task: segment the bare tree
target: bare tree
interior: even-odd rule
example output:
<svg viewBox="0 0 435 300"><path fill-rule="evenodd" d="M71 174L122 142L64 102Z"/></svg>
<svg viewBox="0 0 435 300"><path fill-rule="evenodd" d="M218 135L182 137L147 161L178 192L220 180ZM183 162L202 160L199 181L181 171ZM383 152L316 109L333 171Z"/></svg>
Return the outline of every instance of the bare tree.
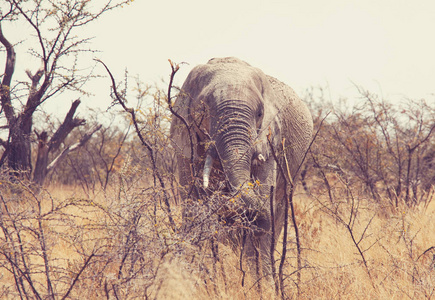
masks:
<svg viewBox="0 0 435 300"><path fill-rule="evenodd" d="M48 154L58 149L68 134L76 127L85 124L85 119L73 118L80 100L73 101L70 109L64 121L52 137L48 140L48 134L45 130L36 134L39 142L36 166L32 178L31 146L34 118L34 114L44 102L66 91L85 93L83 87L92 75L80 69L79 61L82 53L94 51L86 47L91 38L77 36L77 31L98 19L101 15L130 1L126 0L114 1L108 0L98 5L86 0L29 1L13 0L6 0L0 7L0 42L6 51L5 72L0 76L1 82L0 94L1 102L0 117L4 117L6 125L0 128L7 131L7 140L0 140L0 144L4 149L0 162L0 166L6 166L11 170L13 175L32 180L41 185L49 169ZM27 51L41 62L41 67L34 72L27 70L28 82L13 81L16 57L13 43L2 30L2 24L8 22L24 22L34 31L30 34L36 37L36 44ZM86 134L91 136L95 128ZM84 144L86 139L83 139L79 144Z"/></svg>
<svg viewBox="0 0 435 300"><path fill-rule="evenodd" d="M434 177L431 172L435 129L435 109L429 101L405 99L399 104L393 104L379 96L360 87L357 87L361 97L359 104L351 108L345 104L331 105L333 113L323 128L320 135L313 148L307 166L311 166L318 177L332 201L333 197L327 174L334 173L345 180L346 184L362 186L367 193L378 203L387 198L391 205L398 207L401 201L408 206L413 206L430 198ZM324 94L314 95L312 91L308 96L311 103L319 102L312 107L313 114L319 119L325 107ZM305 177L306 169L303 174Z"/></svg>

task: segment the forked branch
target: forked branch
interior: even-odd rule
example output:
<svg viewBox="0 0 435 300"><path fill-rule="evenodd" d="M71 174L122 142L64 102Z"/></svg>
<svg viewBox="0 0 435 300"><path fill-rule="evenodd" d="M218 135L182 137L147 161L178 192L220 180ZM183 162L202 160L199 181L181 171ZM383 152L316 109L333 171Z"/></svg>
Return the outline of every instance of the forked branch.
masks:
<svg viewBox="0 0 435 300"><path fill-rule="evenodd" d="M171 72L169 84L167 94L167 101L169 109L172 115L181 121L181 122L186 129L188 133L190 145L190 165L192 169L192 174L194 178L192 178L192 182L196 182L194 180L197 174L196 173L194 161L194 142L191 127L185 118L176 111L174 109L174 104L172 100L172 95L173 81L175 76L179 69L179 65L169 60L171 67ZM192 189L196 187L194 183L188 194L190 195Z"/></svg>
<svg viewBox="0 0 435 300"><path fill-rule="evenodd" d="M127 107L125 99L119 94L116 86L116 82L114 77L110 70L105 63L98 59L94 59L103 65L109 75L111 80L114 97L117 103L120 104L124 111L129 114L137 135L142 143L148 151L152 166L154 176L158 180L164 196L164 202L166 206L168 217L172 230L176 232L176 226L174 220L173 222L172 214L166 187L162 176L161 175L157 166L155 151L153 147L149 144L142 134L138 123L135 111L133 108ZM169 89L172 87L170 85Z"/></svg>

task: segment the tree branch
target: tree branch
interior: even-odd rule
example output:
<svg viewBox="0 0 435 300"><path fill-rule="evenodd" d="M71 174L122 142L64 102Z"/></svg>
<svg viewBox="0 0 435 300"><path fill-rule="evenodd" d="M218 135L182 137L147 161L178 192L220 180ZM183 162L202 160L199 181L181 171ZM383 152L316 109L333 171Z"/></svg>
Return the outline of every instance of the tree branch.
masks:
<svg viewBox="0 0 435 300"><path fill-rule="evenodd" d="M83 272L89 264L91 260L96 254L94 253L92 253L86 260L83 265L82 267L76 275L66 294L62 297L62 300L65 299L67 299L70 293L77 282L79 278Z"/></svg>
<svg viewBox="0 0 435 300"><path fill-rule="evenodd" d="M86 133L83 136L78 143L75 144L64 149L61 154L60 154L48 165L47 170L47 174L53 170L61 160L63 160L69 153L74 151L86 144L93 134L97 131L103 126L101 125L97 125L92 128Z"/></svg>
<svg viewBox="0 0 435 300"><path fill-rule="evenodd" d="M10 15L13 15L14 11L14 7L13 3L10 2L9 5L10 3L10 7L8 12L3 15L2 14L1 10L0 12L0 22L5 19Z"/></svg>
<svg viewBox="0 0 435 300"><path fill-rule="evenodd" d="M135 129L136 133L140 140L142 144L148 150L150 158L152 165L154 178L157 178L162 189L164 197L164 202L166 206L169 221L171 225L172 230L176 232L176 225L173 219L170 205L169 201L169 197L166 190L165 183L158 169L155 154L154 148L147 142L143 136L139 127L134 109L126 106L126 102L124 98L118 93L115 80L111 72L104 62L98 59L94 59L98 62L102 64L108 73L112 83L112 87L115 99L122 107L126 112L130 114L131 120ZM172 87L170 85L169 89Z"/></svg>
<svg viewBox="0 0 435 300"><path fill-rule="evenodd" d="M0 88L0 94L1 104L4 111L9 124L14 123L15 117L15 113L11 101L10 93L11 87L10 88L12 78L15 68L16 55L13 46L6 38L3 33L2 28L0 22L0 41L6 49L7 54L6 59L5 69L3 79Z"/></svg>
<svg viewBox="0 0 435 300"><path fill-rule="evenodd" d="M46 51L44 45L43 38L40 30L37 24L34 23L31 19L15 0L13 0L13 2L17 8L20 12L20 13L35 30L37 34L42 50L43 54L44 66L44 70L47 70L47 66L48 60L47 61Z"/></svg>
<svg viewBox="0 0 435 300"><path fill-rule="evenodd" d="M80 103L81 103L79 99L76 99L72 104L70 109L61 125L51 138L49 144L49 152L56 151L68 135L74 128L84 124L86 120L77 118L73 118L77 108Z"/></svg>

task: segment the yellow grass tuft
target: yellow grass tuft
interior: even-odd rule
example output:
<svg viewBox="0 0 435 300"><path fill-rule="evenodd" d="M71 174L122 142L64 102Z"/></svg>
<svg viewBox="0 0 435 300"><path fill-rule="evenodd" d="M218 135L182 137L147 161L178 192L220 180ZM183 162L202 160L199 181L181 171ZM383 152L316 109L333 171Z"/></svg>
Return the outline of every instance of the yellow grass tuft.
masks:
<svg viewBox="0 0 435 300"><path fill-rule="evenodd" d="M72 298L99 299L103 298L136 299L258 299L280 299L275 294L274 287L265 283L257 284L244 260L240 261L239 253L222 244L205 242L193 246L180 232L173 232L168 224L164 207L158 200L158 195L138 189L122 189L115 187L90 199L75 187L54 187L35 196L22 193L20 201L12 202L14 196L1 191L3 199L9 198L9 211L29 218L23 222L14 221L16 225L32 227L32 231L21 228L26 250L24 254L31 269L30 274L41 297L47 297L47 279L40 242L31 232L38 232L38 217L42 223L55 298L63 298L73 281L77 280L69 294ZM298 283L295 239L293 227L289 229L288 253L284 270L285 296L291 298L312 299L429 299L435 295L435 201L412 208L387 209L356 192L351 199L343 194L334 204L326 197L310 197L301 192L294 199L296 216L301 238L302 254L302 268ZM10 248L3 230L0 263L0 298L11 299L19 296L11 266L5 258ZM4 201L2 207L2 227L12 231L13 222L7 219ZM278 243L275 258L280 259L282 244ZM42 214L32 211L39 200ZM29 284L24 282L29 297L34 297ZM173 218L179 223L180 217L178 212Z"/></svg>

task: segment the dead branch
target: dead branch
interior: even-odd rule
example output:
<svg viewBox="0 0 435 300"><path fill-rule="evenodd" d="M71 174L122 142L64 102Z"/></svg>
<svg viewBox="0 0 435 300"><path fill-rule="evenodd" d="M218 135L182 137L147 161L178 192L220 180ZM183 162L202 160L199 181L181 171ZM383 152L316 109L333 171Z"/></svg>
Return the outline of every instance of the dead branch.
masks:
<svg viewBox="0 0 435 300"><path fill-rule="evenodd" d="M284 170L281 161L278 157L272 144L271 134L269 132L268 139L269 145L271 149L272 156L273 156L277 165L279 171L284 180L284 198L285 202L284 209L284 222L283 243L280 262L278 272L278 281L282 299L285 299L283 269L286 258L287 250L288 221L289 215L288 215L290 203L292 203L293 187L293 182L291 177L288 177L289 173ZM295 225L295 231L297 239L298 263L298 270L300 270L300 249L299 236L295 219L292 220ZM291 191L288 194L288 188ZM298 291L299 289L299 283L298 286Z"/></svg>
<svg viewBox="0 0 435 300"><path fill-rule="evenodd" d="M276 270L274 254L275 250L275 237L276 231L275 226L274 205L273 206L274 196L274 187L273 184L270 188L270 213L271 231L271 235L270 256L270 260L272 271L272 277L274 281L275 285L275 291L277 295L279 292L279 284L276 277Z"/></svg>
<svg viewBox="0 0 435 300"><path fill-rule="evenodd" d="M148 151L152 165L154 177L158 179L160 185L164 196L164 202L166 206L167 211L172 230L176 232L176 226L174 221L173 221L170 203L169 202L169 198L165 184L157 166L154 148L149 144L143 136L139 127L137 120L136 114L134 109L126 106L126 101L117 91L115 79L113 75L110 70L105 63L98 59L94 59L98 62L102 64L108 73L112 83L112 87L115 98L118 104L120 104L124 111L130 114L131 119L137 135L142 143Z"/></svg>
<svg viewBox="0 0 435 300"><path fill-rule="evenodd" d="M185 118L179 114L173 109L173 105L171 93L173 86L173 80L176 74L179 69L179 65L174 63L170 60L169 59L170 66L171 64L171 69L172 71L170 76L170 80L167 93L167 101L169 109L172 115L179 119L183 124L187 130L190 142L190 153L191 151L190 160L191 166L193 169L193 173L195 177L194 160L194 145L193 138L191 130L191 126L190 126Z"/></svg>
<svg viewBox="0 0 435 300"><path fill-rule="evenodd" d="M102 125L97 125L92 128L86 133L83 136L78 143L75 144L66 148L48 165L47 170L47 174L53 170L61 160L62 160L71 152L76 150L86 144L93 134L100 129L101 129Z"/></svg>
<svg viewBox="0 0 435 300"><path fill-rule="evenodd" d="M14 49L11 43L7 39L4 35L2 29L0 22L0 41L6 49L6 53L7 53L5 69L2 82L0 88L0 97L2 108L9 123L13 122L15 119L15 114L14 109L11 103L10 91L11 87L10 88L12 78L15 68L15 63L16 57Z"/></svg>
<svg viewBox="0 0 435 300"><path fill-rule="evenodd" d="M91 260L95 255L95 252L88 256L88 257L79 271L74 278L74 279L65 295L61 298L63 299L67 299L70 293L74 287L78 280L81 275L86 268L89 264Z"/></svg>
<svg viewBox="0 0 435 300"><path fill-rule="evenodd" d="M74 118L74 115L80 103L79 98L72 103L71 107L66 116L63 122L59 127L50 140L49 145L49 152L56 151L59 147L61 143L63 143L66 138L73 129L77 127L85 124L85 120L78 118Z"/></svg>

